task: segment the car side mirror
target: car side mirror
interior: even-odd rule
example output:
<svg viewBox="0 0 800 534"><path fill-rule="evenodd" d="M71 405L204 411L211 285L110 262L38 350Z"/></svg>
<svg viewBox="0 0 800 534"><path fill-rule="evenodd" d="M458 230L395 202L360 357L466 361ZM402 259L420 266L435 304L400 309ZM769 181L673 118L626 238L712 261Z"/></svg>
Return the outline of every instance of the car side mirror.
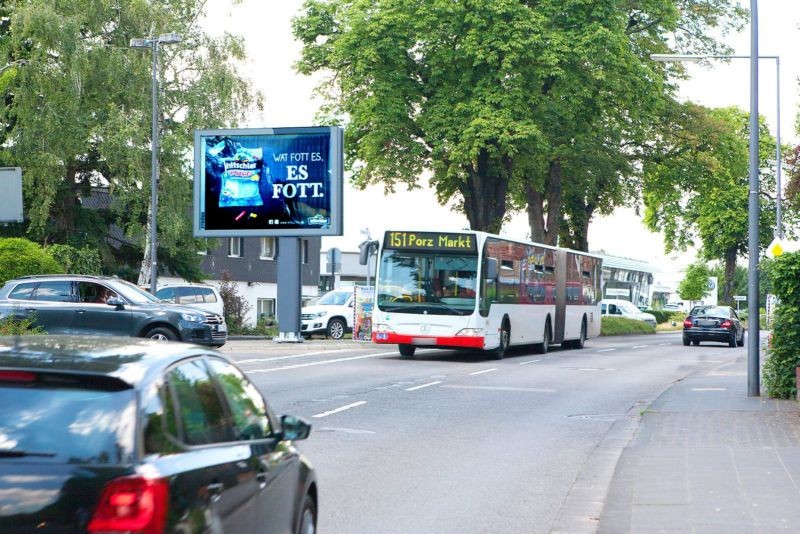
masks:
<svg viewBox="0 0 800 534"><path fill-rule="evenodd" d="M281 417L282 435L283 439L293 441L307 439L311 430L311 424L302 419L301 418L289 415L284 415Z"/></svg>
<svg viewBox="0 0 800 534"><path fill-rule="evenodd" d="M120 298L118 297L111 297L107 299L106 304L110 306L114 306L115 307L120 308L124 307L125 302Z"/></svg>

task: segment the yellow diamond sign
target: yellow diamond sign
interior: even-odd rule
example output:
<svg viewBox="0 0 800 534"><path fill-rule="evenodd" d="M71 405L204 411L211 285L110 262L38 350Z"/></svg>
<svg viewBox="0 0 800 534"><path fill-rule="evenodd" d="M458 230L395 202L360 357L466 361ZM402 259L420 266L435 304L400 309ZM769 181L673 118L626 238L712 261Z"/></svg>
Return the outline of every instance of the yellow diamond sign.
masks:
<svg viewBox="0 0 800 534"><path fill-rule="evenodd" d="M792 241L776 237L767 247L766 252L767 257L774 259L786 253L797 252L800 248L800 242L796 241Z"/></svg>

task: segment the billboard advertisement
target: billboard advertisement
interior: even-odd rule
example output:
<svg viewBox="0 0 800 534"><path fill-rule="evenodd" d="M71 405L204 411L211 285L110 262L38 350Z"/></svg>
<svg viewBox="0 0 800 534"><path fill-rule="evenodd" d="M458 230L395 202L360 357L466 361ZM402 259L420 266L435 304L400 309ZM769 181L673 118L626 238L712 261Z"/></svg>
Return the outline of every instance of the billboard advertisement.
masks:
<svg viewBox="0 0 800 534"><path fill-rule="evenodd" d="M199 237L302 236L342 235L342 216L343 132L339 127L308 127L304 128L278 128L199 130L195 131L194 236Z"/></svg>
<svg viewBox="0 0 800 534"><path fill-rule="evenodd" d="M355 286L355 293L354 318L353 337L355 341L366 341L368 342L372 340L372 316L374 297L374 287Z"/></svg>

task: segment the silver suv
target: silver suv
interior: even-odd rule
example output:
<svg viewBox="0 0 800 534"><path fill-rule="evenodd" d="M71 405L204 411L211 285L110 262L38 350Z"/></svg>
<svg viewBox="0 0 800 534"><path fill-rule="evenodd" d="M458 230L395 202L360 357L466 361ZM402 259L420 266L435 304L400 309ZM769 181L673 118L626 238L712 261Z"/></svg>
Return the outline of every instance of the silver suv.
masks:
<svg viewBox="0 0 800 534"><path fill-rule="evenodd" d="M224 320L220 315L180 306L163 303L152 295L133 284L111 277L80 275L40 275L23 277L8 281L0 290L0 318L30 319L50 334L129 336L188 342L206 345L221 346L225 344L227 336Z"/></svg>

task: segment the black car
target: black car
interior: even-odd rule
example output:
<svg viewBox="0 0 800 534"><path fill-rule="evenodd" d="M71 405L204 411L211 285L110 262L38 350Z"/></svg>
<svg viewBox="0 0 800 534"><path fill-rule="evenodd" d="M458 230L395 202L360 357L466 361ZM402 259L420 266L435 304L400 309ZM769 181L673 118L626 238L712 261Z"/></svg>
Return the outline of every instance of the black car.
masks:
<svg viewBox="0 0 800 534"><path fill-rule="evenodd" d="M0 533L40 532L66 534L82 532L190 533L206 532L314 534L317 514L317 484L314 470L292 443L308 436L311 425L293 416L275 417L259 391L234 365L218 352L195 345L114 338L55 336L0 337Z"/></svg>
<svg viewBox="0 0 800 534"><path fill-rule="evenodd" d="M192 308L165 303L135 285L113 277L75 275L40 275L23 277L8 281L0 290L0 318L30 319L48 334L133 336L164 340L182 341L222 347L227 340L227 327L222 316Z"/></svg>
<svg viewBox="0 0 800 534"><path fill-rule="evenodd" d="M744 329L735 310L728 306L695 306L683 322L683 345L687 346L691 343L698 346L701 341L713 341L727 343L731 347L744 346Z"/></svg>

